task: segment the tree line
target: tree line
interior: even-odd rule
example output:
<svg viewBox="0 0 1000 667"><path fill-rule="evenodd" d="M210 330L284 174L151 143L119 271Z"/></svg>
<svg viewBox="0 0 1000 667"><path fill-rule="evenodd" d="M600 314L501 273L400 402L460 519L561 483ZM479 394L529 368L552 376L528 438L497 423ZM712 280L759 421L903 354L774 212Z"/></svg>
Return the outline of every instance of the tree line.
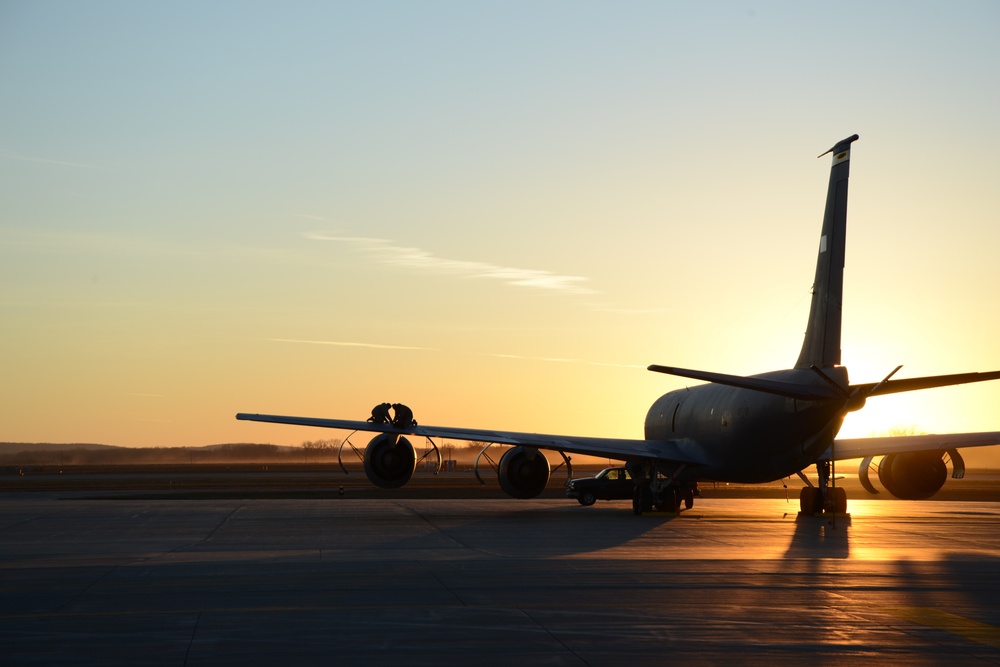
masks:
<svg viewBox="0 0 1000 667"><path fill-rule="evenodd" d="M305 441L300 447L293 447L254 443L234 443L200 447L91 447L67 445L64 449L49 445L44 447L25 443L21 449L15 443L6 443L0 455L0 466L82 465L205 464L240 463L301 463L336 462L340 441L336 440Z"/></svg>
<svg viewBox="0 0 1000 667"><path fill-rule="evenodd" d="M342 439L334 439L303 441L299 446L284 446L255 443L235 443L196 447L122 447L102 445L60 445L44 443L0 443L0 467L94 465L211 464L242 463L337 463L340 453L344 463L350 465L358 463L369 438L364 438L356 442L348 441L341 452ZM479 453L489 443L435 441L443 460L454 460L463 465L472 465ZM430 443L411 437L418 458L431 451ZM489 458L497 461L507 447L495 446L488 451ZM435 457L430 452L429 460L434 461Z"/></svg>

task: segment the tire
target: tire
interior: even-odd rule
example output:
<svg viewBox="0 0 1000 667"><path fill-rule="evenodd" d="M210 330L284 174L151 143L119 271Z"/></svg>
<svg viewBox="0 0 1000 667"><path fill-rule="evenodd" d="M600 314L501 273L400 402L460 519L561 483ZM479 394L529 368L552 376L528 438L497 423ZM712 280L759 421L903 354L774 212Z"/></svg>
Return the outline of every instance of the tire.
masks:
<svg viewBox="0 0 1000 667"><path fill-rule="evenodd" d="M636 486L633 498L633 514L639 515L653 511L653 495L651 490L648 485Z"/></svg>
<svg viewBox="0 0 1000 667"><path fill-rule="evenodd" d="M592 492L586 492L578 498L578 502L583 506L590 506L596 503L596 495Z"/></svg>
<svg viewBox="0 0 1000 667"><path fill-rule="evenodd" d="M643 485L640 489L640 505L642 513L647 513L653 511L654 507L654 503L653 492L649 485Z"/></svg>
<svg viewBox="0 0 1000 667"><path fill-rule="evenodd" d="M689 510L692 509L694 504L694 492L690 489L686 489L683 496L685 510Z"/></svg>
<svg viewBox="0 0 1000 667"><path fill-rule="evenodd" d="M681 499L675 487L671 486L666 489L661 491L657 496L655 500L655 510L666 513L675 513L679 512Z"/></svg>
<svg viewBox="0 0 1000 667"><path fill-rule="evenodd" d="M821 498L819 490L814 487L803 487L800 492L800 512L804 515L812 516L822 511L822 507L818 507Z"/></svg>
<svg viewBox="0 0 1000 667"><path fill-rule="evenodd" d="M666 498L669 504L669 508L668 511L676 513L680 512L681 507L683 500L683 495L678 487L674 486L672 490L668 490L666 494Z"/></svg>
<svg viewBox="0 0 1000 667"><path fill-rule="evenodd" d="M834 502L833 511L837 514L846 514L847 510L847 497L846 490L841 487L837 487L833 490L834 494Z"/></svg>

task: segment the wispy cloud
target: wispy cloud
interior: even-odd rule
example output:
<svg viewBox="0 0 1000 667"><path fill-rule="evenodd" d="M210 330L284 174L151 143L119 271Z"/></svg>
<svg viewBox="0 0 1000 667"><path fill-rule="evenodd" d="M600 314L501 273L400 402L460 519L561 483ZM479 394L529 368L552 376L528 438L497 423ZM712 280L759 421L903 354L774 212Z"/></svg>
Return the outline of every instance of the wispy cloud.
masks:
<svg viewBox="0 0 1000 667"><path fill-rule="evenodd" d="M95 165L70 161L49 159L23 155L17 154L2 150L0 150L0 157L22 161L63 166L91 169L103 169L103 167Z"/></svg>
<svg viewBox="0 0 1000 667"><path fill-rule="evenodd" d="M316 221L324 222L328 223L332 221L328 218L320 215L303 213L296 213L291 215L295 217Z"/></svg>
<svg viewBox="0 0 1000 667"><path fill-rule="evenodd" d="M0 242L37 250L54 251L90 252L105 255L126 255L130 257L161 257L214 258L256 262L268 261L298 262L298 256L289 249L260 246L238 245L231 243L198 246L179 243L163 238L144 237L139 235L104 232L49 231L18 228L0 229Z"/></svg>
<svg viewBox="0 0 1000 667"><path fill-rule="evenodd" d="M479 356L484 356L507 359L530 361L539 361L549 363L574 364L578 364L607 367L644 369L647 366L636 364L629 364L606 362L602 362L573 358L543 357L517 355L511 354L489 353L469 353Z"/></svg>
<svg viewBox="0 0 1000 667"><path fill-rule="evenodd" d="M618 307L605 303L595 303L587 303L594 311L616 315L632 316L637 315L647 315L662 312L662 308L630 308Z"/></svg>
<svg viewBox="0 0 1000 667"><path fill-rule="evenodd" d="M494 279L513 286L575 294L593 295L599 292L584 285L589 281L586 277L563 275L544 270L509 267L476 261L442 258L420 248L394 245L392 240L370 237L346 236L323 232L308 232L303 235L309 240L346 243L373 255L382 263L403 268L447 274L470 278Z"/></svg>
<svg viewBox="0 0 1000 667"><path fill-rule="evenodd" d="M356 347L380 349L408 350L429 351L438 351L434 348L377 344L357 342L309 340L297 339L270 338L269 341L276 342L325 345L348 347Z"/></svg>
<svg viewBox="0 0 1000 667"><path fill-rule="evenodd" d="M645 365L603 362L572 358L547 357L485 352L460 352L459 354L525 361L568 364L580 364L607 367L644 369ZM276 342L366 348L379 349L439 352L445 351L438 348L411 346L378 344L357 342L274 338L269 338L268 341Z"/></svg>

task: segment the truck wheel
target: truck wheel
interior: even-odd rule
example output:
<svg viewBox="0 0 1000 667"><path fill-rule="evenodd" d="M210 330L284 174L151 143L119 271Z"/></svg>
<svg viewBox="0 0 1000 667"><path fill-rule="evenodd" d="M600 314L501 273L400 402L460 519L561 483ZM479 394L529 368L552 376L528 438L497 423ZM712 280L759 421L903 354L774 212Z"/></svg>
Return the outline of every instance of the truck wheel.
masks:
<svg viewBox="0 0 1000 667"><path fill-rule="evenodd" d="M583 506L591 506L596 502L596 498L594 492L587 492L578 497L578 502Z"/></svg>

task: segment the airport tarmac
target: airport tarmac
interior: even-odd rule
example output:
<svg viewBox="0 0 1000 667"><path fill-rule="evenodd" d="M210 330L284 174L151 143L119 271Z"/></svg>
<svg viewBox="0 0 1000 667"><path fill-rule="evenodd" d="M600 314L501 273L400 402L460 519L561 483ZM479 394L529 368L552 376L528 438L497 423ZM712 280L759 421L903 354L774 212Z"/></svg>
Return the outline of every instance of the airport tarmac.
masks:
<svg viewBox="0 0 1000 667"><path fill-rule="evenodd" d="M216 665L220 664L455 665L785 664L910 665L1000 664L1000 503L851 501L851 518L797 517L797 503L771 499L703 499L681 516L632 516L630 502L601 503L586 509L566 500L290 499L176 500L96 499L86 494L17 493L0 495L0 663L12 665L92 664Z"/></svg>

